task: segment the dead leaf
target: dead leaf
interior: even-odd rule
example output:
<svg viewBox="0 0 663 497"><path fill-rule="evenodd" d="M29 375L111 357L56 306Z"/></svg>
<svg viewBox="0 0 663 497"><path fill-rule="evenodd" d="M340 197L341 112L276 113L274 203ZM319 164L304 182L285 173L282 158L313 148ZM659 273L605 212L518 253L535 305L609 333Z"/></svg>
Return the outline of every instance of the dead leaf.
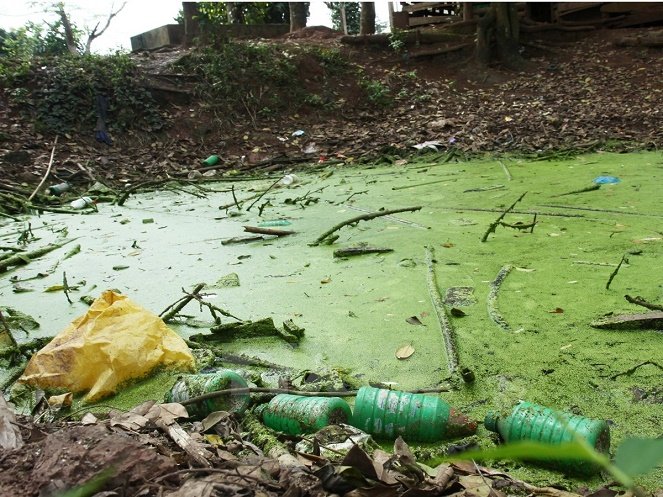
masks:
<svg viewBox="0 0 663 497"><path fill-rule="evenodd" d="M48 397L47 401L50 407L68 407L72 405L73 399L73 395L71 392L67 392L67 393L59 395Z"/></svg>
<svg viewBox="0 0 663 497"><path fill-rule="evenodd" d="M178 403L166 403L164 404L155 404L145 415L146 418L155 423L160 422L167 426L173 424L177 418L188 418L189 416L185 407Z"/></svg>
<svg viewBox="0 0 663 497"><path fill-rule="evenodd" d="M410 357L414 354L415 350L412 344L407 344L402 346L398 349L397 350L395 354L397 359L402 360L406 359Z"/></svg>
<svg viewBox="0 0 663 497"><path fill-rule="evenodd" d="M419 319L417 316L411 316L406 319L406 322L413 325L423 325L423 324Z"/></svg>
<svg viewBox="0 0 663 497"><path fill-rule="evenodd" d="M445 244L444 242L441 246L445 248L451 248L455 246L453 243L447 242Z"/></svg>
<svg viewBox="0 0 663 497"><path fill-rule="evenodd" d="M0 395L0 447L8 450L23 447L23 443L22 436L19 427L15 425L16 421L16 416L11 404L7 403L1 392Z"/></svg>
<svg viewBox="0 0 663 497"><path fill-rule="evenodd" d="M226 420L230 417L230 413L225 411L216 411L211 413L204 419L202 421L203 433L209 430L219 423Z"/></svg>
<svg viewBox="0 0 663 497"><path fill-rule="evenodd" d="M560 314L565 312L564 311L562 308L558 307L553 310L547 312L552 313L556 313Z"/></svg>
<svg viewBox="0 0 663 497"><path fill-rule="evenodd" d="M93 425L98 423L98 420L94 414L88 412L82 417L81 422L82 425Z"/></svg>
<svg viewBox="0 0 663 497"><path fill-rule="evenodd" d="M460 309L453 307L455 308L450 309L450 314L454 317L462 317L466 316L466 313Z"/></svg>
<svg viewBox="0 0 663 497"><path fill-rule="evenodd" d="M322 284L327 284L331 282L331 277L326 277L319 282Z"/></svg>

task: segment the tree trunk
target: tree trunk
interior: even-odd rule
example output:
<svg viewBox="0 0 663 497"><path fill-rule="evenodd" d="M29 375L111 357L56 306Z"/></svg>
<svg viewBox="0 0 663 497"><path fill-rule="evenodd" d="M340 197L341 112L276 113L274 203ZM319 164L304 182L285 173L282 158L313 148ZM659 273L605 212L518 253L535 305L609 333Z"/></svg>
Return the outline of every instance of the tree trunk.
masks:
<svg viewBox="0 0 663 497"><path fill-rule="evenodd" d="M508 67L517 69L524 63L519 52L519 24L516 6L511 2L502 3L493 1L490 8L479 21L477 27L476 57L479 63L487 66L491 61L496 60Z"/></svg>
<svg viewBox="0 0 663 497"><path fill-rule="evenodd" d="M376 21L375 3L373 2L361 2L360 23L360 35L370 35L375 34L376 26L375 19Z"/></svg>
<svg viewBox="0 0 663 497"><path fill-rule="evenodd" d="M289 2L290 18L290 33L306 27L307 19L307 4L303 2Z"/></svg>
<svg viewBox="0 0 663 497"><path fill-rule="evenodd" d="M64 5L61 1L57 7L57 11L61 19L62 24L65 32L65 39L67 47L70 53L74 55L78 55L79 53L76 44L75 38L71 24L69 18L64 9Z"/></svg>
<svg viewBox="0 0 663 497"><path fill-rule="evenodd" d="M226 2L227 14L229 24L243 24L244 20L243 17L242 4L238 2Z"/></svg>
<svg viewBox="0 0 663 497"><path fill-rule="evenodd" d="M388 8L389 22L390 33L391 31L393 34L394 28L394 6L392 1L388 1L387 4Z"/></svg>
<svg viewBox="0 0 663 497"><path fill-rule="evenodd" d="M491 10L495 13L496 27L495 31L496 37L498 58L504 63L512 67L516 66L522 62L519 52L519 25L517 9L513 2L509 2L501 3L495 2L491 4Z"/></svg>
<svg viewBox="0 0 663 497"><path fill-rule="evenodd" d="M199 22L197 18L199 14L197 2L182 2L184 17L184 46L189 47L193 44L194 38L198 36L199 32Z"/></svg>
<svg viewBox="0 0 663 497"><path fill-rule="evenodd" d="M473 16L473 6L472 2L463 2L463 20L466 21L472 20Z"/></svg>
<svg viewBox="0 0 663 497"><path fill-rule="evenodd" d="M346 15L346 11L344 2L340 2L340 13L342 32L343 30L344 35L348 35L347 22Z"/></svg>

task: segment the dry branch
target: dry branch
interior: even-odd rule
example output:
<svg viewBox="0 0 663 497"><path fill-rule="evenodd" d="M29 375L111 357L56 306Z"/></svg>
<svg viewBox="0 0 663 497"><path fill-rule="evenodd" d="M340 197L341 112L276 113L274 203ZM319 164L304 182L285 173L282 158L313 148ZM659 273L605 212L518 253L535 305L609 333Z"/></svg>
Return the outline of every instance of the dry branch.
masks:
<svg viewBox="0 0 663 497"><path fill-rule="evenodd" d="M486 231L481 239L481 242L486 242L490 234L495 232L496 228L501 222L504 217L514 208L517 203L521 201L527 192L524 192L515 202L504 211L502 213L497 219L490 224Z"/></svg>
<svg viewBox="0 0 663 497"><path fill-rule="evenodd" d="M385 216L402 212L417 211L421 209L421 205L420 206L412 207L388 210L382 210L353 217L334 226L318 237L311 245L315 246L321 243L332 234L347 225L355 224L363 220L370 220L378 217Z"/></svg>
<svg viewBox="0 0 663 497"><path fill-rule="evenodd" d="M653 304L648 302L639 296L635 297L631 297L630 295L625 295L625 299L630 303L641 306L647 308L651 310L656 310L663 311L663 305Z"/></svg>

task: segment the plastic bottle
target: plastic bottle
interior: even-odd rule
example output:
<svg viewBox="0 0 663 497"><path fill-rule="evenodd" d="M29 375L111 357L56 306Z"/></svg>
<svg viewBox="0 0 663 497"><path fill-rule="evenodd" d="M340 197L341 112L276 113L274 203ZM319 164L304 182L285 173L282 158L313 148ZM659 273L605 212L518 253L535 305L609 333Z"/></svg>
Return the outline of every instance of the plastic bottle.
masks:
<svg viewBox="0 0 663 497"><path fill-rule="evenodd" d="M609 425L603 420L593 419L556 410L528 402L522 401L506 416L501 416L494 412L490 412L485 416L484 424L487 429L498 433L506 443L527 440L556 445L572 441L577 437L581 437L598 452L609 453L610 443ZM578 461L568 462L556 461L555 465L584 471L593 467L587 464L579 464Z"/></svg>
<svg viewBox="0 0 663 497"><path fill-rule="evenodd" d="M248 387L246 380L232 370L220 370L214 373L187 375L181 376L164 398L166 402L182 402L204 394L222 390ZM234 393L212 398L186 406L187 411L192 418L203 418L212 412L219 411L226 411L240 414L245 411L250 401L250 394L246 393Z"/></svg>
<svg viewBox="0 0 663 497"><path fill-rule="evenodd" d="M59 196L63 193L69 190L71 186L68 182L63 182L58 184L50 186L48 189L48 192L50 195Z"/></svg>
<svg viewBox="0 0 663 497"><path fill-rule="evenodd" d="M316 432L324 427L332 424L347 423L352 415L350 407L341 397L310 397L287 394L278 394L264 408L262 412L263 421L268 427L287 434L296 435Z"/></svg>
<svg viewBox="0 0 663 497"><path fill-rule="evenodd" d="M477 423L470 420L464 415L456 411L446 402L438 396L415 394L395 390L379 389L371 387L361 387L358 392L355 403L354 413L350 424L379 438L395 439L400 436L407 441L429 442L470 435L476 433Z"/></svg>
<svg viewBox="0 0 663 497"><path fill-rule="evenodd" d="M292 174L288 174L283 176L283 178L279 181L279 185L282 186L290 186L299 182L299 178L296 175Z"/></svg>
<svg viewBox="0 0 663 497"><path fill-rule="evenodd" d="M218 163L220 159L218 155L211 155L206 159L202 161L202 162L204 166L213 166L217 164Z"/></svg>
<svg viewBox="0 0 663 497"><path fill-rule="evenodd" d="M74 209L75 209L79 210L89 206L93 205L94 201L89 197L82 197L80 198L75 200L70 203L70 206Z"/></svg>

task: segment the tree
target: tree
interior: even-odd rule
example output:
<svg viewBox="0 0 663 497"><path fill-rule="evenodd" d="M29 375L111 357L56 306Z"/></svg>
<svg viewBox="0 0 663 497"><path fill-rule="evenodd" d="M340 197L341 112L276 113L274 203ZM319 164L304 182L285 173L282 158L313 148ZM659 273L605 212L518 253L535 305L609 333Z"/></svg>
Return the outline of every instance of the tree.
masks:
<svg viewBox="0 0 663 497"><path fill-rule="evenodd" d="M182 2L183 12L184 36L184 47L192 46L194 38L199 34L199 17L200 13L198 7L198 2Z"/></svg>
<svg viewBox="0 0 663 497"><path fill-rule="evenodd" d="M359 34L364 35L375 34L376 30L376 22L375 2L361 2L360 23L360 30Z"/></svg>
<svg viewBox="0 0 663 497"><path fill-rule="evenodd" d="M519 24L516 6L513 2L492 2L490 8L483 17L479 20L477 30L476 57L481 64L485 65L496 59L508 67L516 69L520 67L523 62L519 52Z"/></svg>
<svg viewBox="0 0 663 497"><path fill-rule="evenodd" d="M341 30L350 34L358 34L360 30L360 9L359 2L325 2L325 4L331 11L332 22L334 29ZM344 25L343 20L343 13L345 16L345 23L346 29L343 29Z"/></svg>
<svg viewBox="0 0 663 497"><path fill-rule="evenodd" d="M308 5L306 3L298 2L289 2L290 33L306 27Z"/></svg>
<svg viewBox="0 0 663 497"><path fill-rule="evenodd" d="M69 16L64 9L64 2L59 2L53 5L55 11L58 15L61 23L64 29L64 33L67 47L70 53L77 55L80 53L76 33ZM109 26L113 18L122 11L126 4L126 0L116 11L113 11L113 6L104 26L99 32L98 29L101 21L98 22L92 30L88 30L86 42L83 51L84 54L89 54L91 50L91 45L94 40L102 35Z"/></svg>

